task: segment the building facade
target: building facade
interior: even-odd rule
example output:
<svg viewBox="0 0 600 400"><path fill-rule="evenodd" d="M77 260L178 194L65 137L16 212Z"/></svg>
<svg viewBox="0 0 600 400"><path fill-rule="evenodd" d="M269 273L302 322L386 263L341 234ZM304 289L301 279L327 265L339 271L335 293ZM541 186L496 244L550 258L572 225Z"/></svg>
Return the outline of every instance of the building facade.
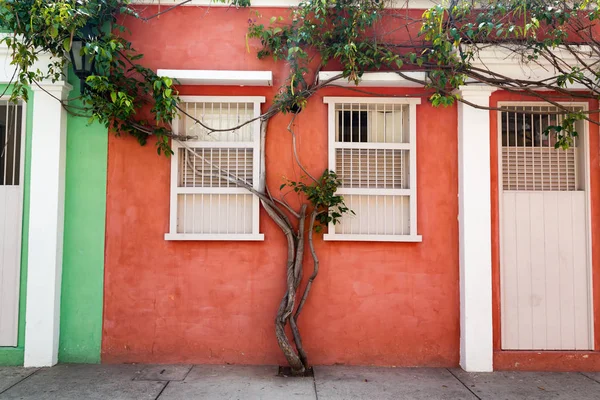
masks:
<svg viewBox="0 0 600 400"><path fill-rule="evenodd" d="M479 106L432 107L423 88L392 73L366 73L361 84L371 95L352 92L345 81L317 93L294 121L298 156L310 174L317 176L329 167L345 181L340 191L355 214L315 238L321 269L299 324L311 364L461 367L472 372L497 369L600 370L600 266L598 126L580 122L577 144L567 151L555 150L551 139L541 132L558 121L553 108L532 98L480 85L463 86L461 97ZM65 82L32 89L29 101L16 108L0 104L6 133L13 126L12 157L5 156L5 184L0 187L0 213L4 209L4 261L2 268L0 364L51 365L57 362L105 362L279 364L284 362L274 336L274 316L284 290L286 240L253 195L211 175L203 160L226 167L256 186L260 172L259 124L254 122L234 132L208 134L183 114L175 124L177 131L199 136L184 146L173 142L174 157L158 158L153 146L141 147L133 138L115 137L103 128L64 113L47 91L66 97L73 88ZM249 10L206 5L194 0L149 22L126 20L134 48L144 54L144 64L160 74L177 78L184 110L209 125L227 127L264 113L288 75L285 64L256 59L257 44L246 39ZM295 163L288 126L291 115L278 115L269 122L265 152L268 187L277 189L286 179L299 180L303 174ZM525 70L499 50L486 51L487 63L509 76L543 77L547 68ZM265 0L255 5L263 19L286 14L288 4ZM10 82L9 55L0 51L0 82ZM598 104L566 97L559 100L575 108L598 109ZM151 15L159 11L156 2L144 2L139 11ZM408 12L420 15L429 2L414 2ZM336 74L335 69L321 72L321 80Z"/></svg>

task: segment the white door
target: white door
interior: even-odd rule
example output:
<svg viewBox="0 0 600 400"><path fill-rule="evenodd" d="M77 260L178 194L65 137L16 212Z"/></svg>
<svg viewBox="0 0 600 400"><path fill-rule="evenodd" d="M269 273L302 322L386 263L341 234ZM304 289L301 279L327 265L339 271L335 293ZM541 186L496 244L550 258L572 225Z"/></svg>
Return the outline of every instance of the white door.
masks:
<svg viewBox="0 0 600 400"><path fill-rule="evenodd" d="M576 126L579 136L572 147L567 150L555 149L556 136L542 134L547 126L558 125L562 116L551 113L558 111L554 107L530 105L510 107L511 111L499 113L500 175L501 319L502 348L517 350L592 350L592 316L587 183L586 174L587 165L585 147L587 133L583 121Z"/></svg>
<svg viewBox="0 0 600 400"><path fill-rule="evenodd" d="M23 189L24 119L24 105L9 104L6 100L0 100L0 346L16 346L18 330L20 270Z"/></svg>

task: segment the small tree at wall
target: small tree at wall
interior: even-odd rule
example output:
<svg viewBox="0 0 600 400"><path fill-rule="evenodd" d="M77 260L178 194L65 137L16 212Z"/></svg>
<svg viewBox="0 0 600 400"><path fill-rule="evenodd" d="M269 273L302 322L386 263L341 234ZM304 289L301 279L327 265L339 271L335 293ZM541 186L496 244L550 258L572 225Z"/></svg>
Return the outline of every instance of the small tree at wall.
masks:
<svg viewBox="0 0 600 400"><path fill-rule="evenodd" d="M289 75L269 107L261 116L261 176L258 190L230 172L212 164L216 176L247 189L260 198L262 206L286 237L287 259L285 264L286 280L275 321L276 339L294 374L302 374L310 367L297 323L318 272L319 262L314 246L314 234L322 231L330 222L337 223L344 214L352 212L336 192L341 183L334 172L326 170L319 176L312 176L304 167L296 152L294 118L320 89L335 86L336 79L346 79L358 84L366 71L392 71L423 86L427 97L434 106L450 106L460 101L475 108L454 90L466 85L481 84L533 97L556 107L565 116L559 124L548 127L546 133L556 135L556 147L569 148L577 135L575 122L579 120L596 121L590 116L599 110L574 110L562 105L557 99L598 100L600 79L600 43L596 38L600 14L597 1L567 1L509 0L484 2L452 0L426 10L420 17L408 12L406 7L393 9L378 0L320 0L302 2L284 15L266 20L252 10L248 39L260 42L259 58L272 58L289 66ZM158 14L143 17L125 0L0 0L0 21L12 33L1 40L12 52L13 63L16 67L12 87L12 99L27 98L26 86L61 78L75 39L85 34L87 40L81 52L94 60L95 71L86 79L87 88L82 95L84 107L74 107L64 100L63 105L69 112L102 122L115 133L134 136L142 146L152 137L158 153L171 155L170 140L179 140L183 146L189 137L172 134L171 123L176 114L186 112L179 108L176 83L144 66L142 56L130 46L127 29L118 22L125 16L151 22L154 18L190 1L162 9ZM283 182L279 190L290 190L304 195L304 203L295 208L265 184L267 172L264 161L269 119L278 114L287 114L290 120L286 133L292 137L295 162L304 172L305 180ZM530 80L514 78L488 67L480 54L490 48L499 49L527 69L538 64L551 65L556 72L550 78ZM333 62L342 65L342 74L328 81L317 81L318 72ZM34 65L40 53L50 53L54 58L47 71L41 73ZM420 81L405 73L412 70L426 71L427 78ZM301 289L305 264L312 265L312 273ZM217 129L187 115L210 132L239 128ZM248 7L248 0L233 0L231 6ZM310 262L303 258L306 244L311 256ZM371 95L356 86L347 89ZM196 157L206 163L211 163L196 152ZM570 65L566 59L577 59L576 65ZM577 84L578 92L568 89ZM292 336L285 333L289 324Z"/></svg>

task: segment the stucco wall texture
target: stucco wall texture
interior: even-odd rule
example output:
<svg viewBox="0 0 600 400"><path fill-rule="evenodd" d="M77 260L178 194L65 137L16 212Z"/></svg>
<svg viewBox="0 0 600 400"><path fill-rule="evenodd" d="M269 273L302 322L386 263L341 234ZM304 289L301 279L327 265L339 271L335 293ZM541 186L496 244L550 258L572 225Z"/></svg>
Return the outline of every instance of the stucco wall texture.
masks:
<svg viewBox="0 0 600 400"><path fill-rule="evenodd" d="M109 137L104 315L101 361L106 362L275 364L284 362L274 338L274 316L284 290L286 246L283 234L261 209L260 222L265 242L171 242L163 240L169 225L169 192L170 160L157 156L152 144L141 148L132 138ZM423 243L324 242L318 236L316 246L321 261L320 272L299 322L310 361L315 364L346 364L414 366L457 366L459 357L459 302L457 196L457 116L455 108L432 108L422 90L386 89L378 92L423 98L417 110L418 233L423 236ZM256 60L256 43L250 40L248 53L245 36L250 11L218 8L185 7L165 14L149 23L126 21L132 32L134 47L145 54L144 63L151 68L194 69L273 70L275 82L273 88L225 87L181 87L182 95L266 95L268 105L285 77L286 65ZM298 116L295 127L300 157L311 174L320 175L327 166L327 109L322 96L357 96L362 95L345 89L327 89L311 99L307 108ZM298 180L302 174L293 161L290 134L285 130L291 116L278 115L270 122L266 150L268 185L277 190L285 177ZM266 21L272 15L285 15L286 10L260 9ZM148 8L144 12L150 14L157 9Z"/></svg>

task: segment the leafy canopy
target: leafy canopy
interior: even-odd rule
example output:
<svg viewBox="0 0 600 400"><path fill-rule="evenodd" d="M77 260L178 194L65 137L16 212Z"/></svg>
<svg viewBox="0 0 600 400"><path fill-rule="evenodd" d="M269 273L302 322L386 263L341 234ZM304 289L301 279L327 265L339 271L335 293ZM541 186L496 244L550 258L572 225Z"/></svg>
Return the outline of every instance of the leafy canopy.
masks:
<svg viewBox="0 0 600 400"><path fill-rule="evenodd" d="M537 89L564 91L569 84L577 83L588 89L587 98L599 99L600 72L598 65L582 57L583 65L572 66L561 64L559 49L565 48L574 53L578 44L585 44L600 55L600 48L594 36L600 13L597 0L501 0L480 2L469 0L449 0L427 10L418 18L404 10L387 9L385 0L307 0L292 8L289 15L271 18L269 23L261 23L258 18L250 22L248 36L259 40L261 46L257 56L286 62L289 66L289 76L274 100L274 109L283 112L298 112L304 108L308 100L324 84L316 84L313 72L333 62L341 66L343 77L358 84L365 71L388 70L401 74L410 69L427 71L427 80L423 82L433 106L447 106L462 100L455 90L470 81L486 83L508 90L523 91L549 102L548 96L538 94ZM11 50L16 71L11 98L27 98L26 87L41 81L61 79L69 61L65 54L71 49L74 38L85 36L87 40L81 52L95 61L95 73L86 79L88 88L82 96L83 108L65 102L65 106L70 112L83 114L112 128L114 132L133 135L143 145L151 134L157 137L157 152L170 155L169 138L173 136L169 125L177 112L178 93L171 78L159 76L140 62L142 57L126 38L127 29L119 23L122 16L143 19L130 4L132 0L0 0L0 22L11 34L0 39ZM480 50L491 44L503 46L530 63L540 59L551 59L560 69L554 80L546 82L522 82L483 71L475 65ZM564 110L567 114L561 125L553 128L559 135L559 146L568 147L572 141L574 122L588 117L583 113ZM36 63L42 51L54 56L48 68L39 69ZM215 0L241 7L250 5L250 0Z"/></svg>
<svg viewBox="0 0 600 400"><path fill-rule="evenodd" d="M461 0L443 1L427 10L417 19L405 10L389 9L389 2L373 0L308 0L291 9L289 16L272 17L268 23L250 21L249 36L260 40L261 46L257 57L286 61L290 67L289 78L276 97L276 104L282 112L294 111L305 106L307 100L319 86L307 79L312 66L324 67L333 61L341 64L343 77L358 84L365 71L383 70L394 71L404 76L403 71L418 70L427 71L427 79L421 82L428 91L433 106L449 106L462 100L455 90L470 82L477 82L532 95L546 101L552 96L541 94L535 90L554 90L565 93L568 84L579 83L589 90L588 98L599 99L600 70L597 64L570 66L561 61L561 50L566 46L571 53L579 52L581 44L597 46L596 55L600 54L600 47L594 37L594 29L600 16L597 1L533 0L513 0L483 1ZM497 45L508 49L525 63L549 58L559 67L557 75L549 82L523 82L486 71L477 66L479 51L490 45ZM574 121L586 118L584 114L563 108L566 115L561 125L549 128L559 135L557 147L568 148L577 134L574 130Z"/></svg>

